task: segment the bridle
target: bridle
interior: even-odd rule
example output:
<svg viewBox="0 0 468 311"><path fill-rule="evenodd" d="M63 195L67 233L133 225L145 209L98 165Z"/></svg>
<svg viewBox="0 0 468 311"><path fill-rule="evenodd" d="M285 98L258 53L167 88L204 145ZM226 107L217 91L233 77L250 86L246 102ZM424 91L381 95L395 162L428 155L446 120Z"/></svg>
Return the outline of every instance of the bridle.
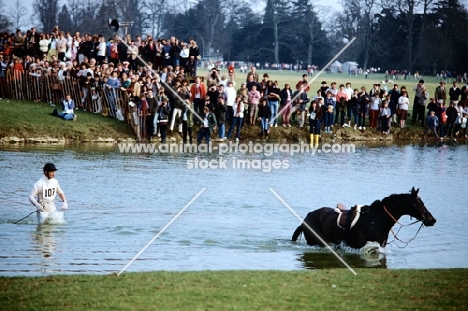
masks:
<svg viewBox="0 0 468 311"><path fill-rule="evenodd" d="M409 224L401 224L387 209L385 205L382 205L385 212L394 222L400 225L400 227L395 234L392 227L390 230L394 237L393 241L386 243L390 244L395 241L399 241L400 242L404 244L404 246L400 246L395 242L395 245L400 248L405 248L410 242L414 240L423 226L424 224L425 216L425 212L422 220L417 220ZM400 239L397 235L401 229L401 228L406 226L410 226L416 223L421 221L421 224L415 235L410 239L406 242Z"/></svg>
<svg viewBox="0 0 468 311"><path fill-rule="evenodd" d="M386 213L393 221L401 226L409 226L421 221L423 225L423 223L425 219L425 215L422 220L417 220L409 224L401 224L387 209L385 205L383 205L383 208Z"/></svg>

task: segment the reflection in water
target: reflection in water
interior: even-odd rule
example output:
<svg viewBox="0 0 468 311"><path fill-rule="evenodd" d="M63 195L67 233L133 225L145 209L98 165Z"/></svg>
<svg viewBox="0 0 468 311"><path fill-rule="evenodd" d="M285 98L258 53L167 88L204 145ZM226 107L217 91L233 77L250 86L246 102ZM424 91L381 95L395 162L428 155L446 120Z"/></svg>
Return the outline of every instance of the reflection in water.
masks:
<svg viewBox="0 0 468 311"><path fill-rule="evenodd" d="M31 232L33 242L33 248L41 255L37 258L42 258L39 264L43 272L49 272L53 267L58 265L58 263L54 263L54 254L56 251L57 246L56 235L56 227L53 225L38 225L36 231Z"/></svg>
<svg viewBox="0 0 468 311"><path fill-rule="evenodd" d="M342 262L333 254L327 250L318 250L315 252L306 252L299 256L298 261L301 261L304 268L309 269L320 269L341 268L345 268ZM375 254L365 254L360 252L352 253L346 253L338 252L338 253L348 265L354 268L387 268L387 264L385 254L381 253Z"/></svg>

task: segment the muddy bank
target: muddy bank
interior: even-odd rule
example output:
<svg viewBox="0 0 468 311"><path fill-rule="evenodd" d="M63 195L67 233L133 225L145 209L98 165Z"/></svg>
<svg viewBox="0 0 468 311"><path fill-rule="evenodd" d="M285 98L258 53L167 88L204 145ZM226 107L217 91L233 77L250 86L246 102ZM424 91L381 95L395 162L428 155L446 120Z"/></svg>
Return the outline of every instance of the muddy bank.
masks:
<svg viewBox="0 0 468 311"><path fill-rule="evenodd" d="M355 130L351 127L334 127L331 134L321 133L321 142L339 141L348 142L385 142L402 144L407 143L433 142L437 141L433 134L424 134L422 127L398 128L392 128L389 134L385 134L375 129ZM87 143L116 144L122 142L137 142L136 137L104 137L99 134L103 133L93 133L92 137L58 137L50 133L51 135L35 137L28 131L24 133L18 132L12 136L0 134L0 144L56 144ZM241 131L240 141L259 141L288 142L290 143L303 141L310 142L309 130L306 128L300 129L296 127L286 128L281 126L276 128L271 128L268 140L260 136L260 130L258 126L247 126ZM182 140L181 136L178 132L168 133L168 142L178 142ZM193 140L196 141L198 129L194 127L193 134ZM467 141L461 133L456 141ZM151 142L159 142L160 138L154 137ZM445 141L455 141L455 139L446 138ZM212 138L216 141L217 134L213 134Z"/></svg>

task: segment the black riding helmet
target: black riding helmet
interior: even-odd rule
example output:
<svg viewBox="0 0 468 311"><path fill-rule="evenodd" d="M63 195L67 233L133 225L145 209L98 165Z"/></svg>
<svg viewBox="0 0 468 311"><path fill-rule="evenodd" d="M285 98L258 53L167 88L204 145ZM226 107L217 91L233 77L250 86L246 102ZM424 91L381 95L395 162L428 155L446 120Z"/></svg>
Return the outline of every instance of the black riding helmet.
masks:
<svg viewBox="0 0 468 311"><path fill-rule="evenodd" d="M44 166L43 171L45 172L56 171L58 170L53 163L46 163Z"/></svg>

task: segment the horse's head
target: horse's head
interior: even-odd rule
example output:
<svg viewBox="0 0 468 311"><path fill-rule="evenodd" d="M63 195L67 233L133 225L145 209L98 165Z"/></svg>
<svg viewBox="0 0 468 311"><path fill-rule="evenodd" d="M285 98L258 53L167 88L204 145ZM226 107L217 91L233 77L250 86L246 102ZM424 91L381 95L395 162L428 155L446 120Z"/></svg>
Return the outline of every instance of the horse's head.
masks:
<svg viewBox="0 0 468 311"><path fill-rule="evenodd" d="M436 222L436 220L429 211L428 211L420 197L418 196L419 188L417 190L413 187L411 191L409 204L410 206L408 212L410 216L414 217L419 220L422 221L425 226L433 226Z"/></svg>

